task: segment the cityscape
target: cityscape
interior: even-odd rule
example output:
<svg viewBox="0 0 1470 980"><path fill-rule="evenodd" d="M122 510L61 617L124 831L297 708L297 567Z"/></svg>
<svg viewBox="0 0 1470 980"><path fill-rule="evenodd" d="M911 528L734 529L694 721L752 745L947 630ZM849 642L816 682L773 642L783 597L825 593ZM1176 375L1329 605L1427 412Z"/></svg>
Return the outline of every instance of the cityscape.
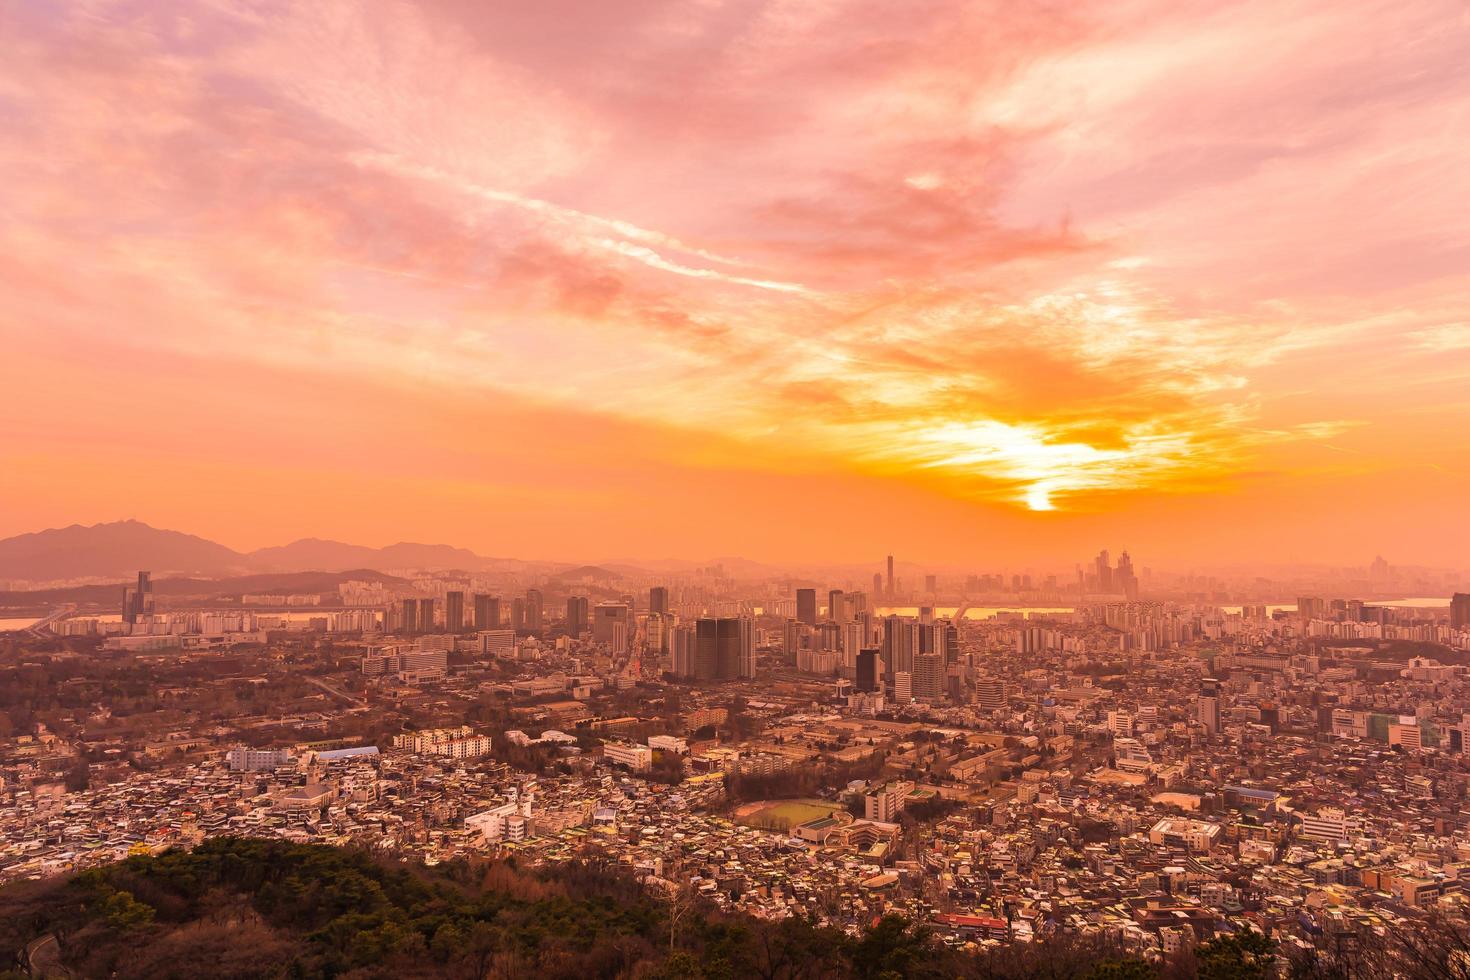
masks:
<svg viewBox="0 0 1470 980"><path fill-rule="evenodd" d="M0 0L0 980L1470 980L1470 4L1449 0Z"/></svg>
<svg viewBox="0 0 1470 980"><path fill-rule="evenodd" d="M1106 548L1062 574L929 570L893 555L820 580L792 574L737 574L715 563L674 572L592 565L488 571L414 568L195 580L141 570L125 584L9 581L4 619L0 770L0 882L47 880L236 836L361 850L436 867L501 860L532 870L595 859L659 898L690 894L713 911L771 922L796 915L850 935L897 914L952 950L1046 943L1065 933L1105 940L1144 963L1169 964L1201 944L1248 929L1272 937L1280 958L1406 930L1470 899L1470 838L1462 811L1470 785L1470 575L1371 562L1294 581L1169 575ZM1289 599L1282 590L1312 584L1321 589Z"/></svg>

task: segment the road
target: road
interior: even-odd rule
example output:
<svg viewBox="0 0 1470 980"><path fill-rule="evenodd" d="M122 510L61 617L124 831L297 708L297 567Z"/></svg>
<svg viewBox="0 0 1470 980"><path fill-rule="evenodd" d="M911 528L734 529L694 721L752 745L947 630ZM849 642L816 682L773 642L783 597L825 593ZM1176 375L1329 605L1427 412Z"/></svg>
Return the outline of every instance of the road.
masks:
<svg viewBox="0 0 1470 980"><path fill-rule="evenodd" d="M349 694L317 678L308 676L303 678L309 683L321 689L327 693L342 699L354 705L363 706L367 704L366 700Z"/></svg>

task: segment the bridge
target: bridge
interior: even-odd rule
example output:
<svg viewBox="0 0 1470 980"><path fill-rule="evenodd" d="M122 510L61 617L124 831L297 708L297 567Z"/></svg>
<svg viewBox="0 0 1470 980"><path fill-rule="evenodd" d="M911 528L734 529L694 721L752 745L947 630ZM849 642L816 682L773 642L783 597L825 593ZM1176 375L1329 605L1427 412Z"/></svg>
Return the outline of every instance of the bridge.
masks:
<svg viewBox="0 0 1470 980"><path fill-rule="evenodd" d="M75 604L65 604L19 631L33 634L37 638L43 638L43 633L48 632L53 624L74 614L77 608Z"/></svg>

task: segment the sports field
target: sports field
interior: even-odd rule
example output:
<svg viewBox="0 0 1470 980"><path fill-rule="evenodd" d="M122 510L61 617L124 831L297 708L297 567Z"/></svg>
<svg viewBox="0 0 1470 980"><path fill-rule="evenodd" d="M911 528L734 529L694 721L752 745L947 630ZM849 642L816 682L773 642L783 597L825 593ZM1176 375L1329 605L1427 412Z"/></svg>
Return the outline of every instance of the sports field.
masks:
<svg viewBox="0 0 1470 980"><path fill-rule="evenodd" d="M804 823L824 817L841 810L839 805L818 800L781 800L749 804L740 808L736 814L736 820L745 825L762 829L785 831Z"/></svg>

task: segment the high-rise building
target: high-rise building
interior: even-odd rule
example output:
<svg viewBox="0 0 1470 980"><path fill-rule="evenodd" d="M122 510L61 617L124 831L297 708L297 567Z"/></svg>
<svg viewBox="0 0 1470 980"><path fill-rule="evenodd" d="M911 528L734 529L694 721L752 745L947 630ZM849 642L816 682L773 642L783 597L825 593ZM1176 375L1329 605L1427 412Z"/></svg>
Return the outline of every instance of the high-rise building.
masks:
<svg viewBox="0 0 1470 980"><path fill-rule="evenodd" d="M460 591L447 591L445 597L445 627L447 632L454 633L463 632L465 626L464 621L464 593Z"/></svg>
<svg viewBox="0 0 1470 980"><path fill-rule="evenodd" d="M844 592L839 589L829 590L828 617L830 621L840 624L847 621L847 604Z"/></svg>
<svg viewBox="0 0 1470 980"><path fill-rule="evenodd" d="M937 592L937 576L933 574L926 574L925 579L925 592L931 594Z"/></svg>
<svg viewBox="0 0 1470 980"><path fill-rule="evenodd" d="M525 597L525 608L524 615L525 629L534 632L540 632L544 627L544 596L540 589L527 589Z"/></svg>
<svg viewBox="0 0 1470 980"><path fill-rule="evenodd" d="M655 586L650 589L650 597L649 610L651 614L665 614L669 612L669 591L667 587Z"/></svg>
<svg viewBox="0 0 1470 980"><path fill-rule="evenodd" d="M886 562L887 577L886 580L886 594L891 600L895 595L894 564L894 557L888 554Z"/></svg>
<svg viewBox="0 0 1470 980"><path fill-rule="evenodd" d="M754 676L754 633L752 620L745 617L703 617L693 623L691 633L684 642L693 644L684 648L685 653L676 647L675 660L686 668L688 675L699 680L724 680Z"/></svg>
<svg viewBox="0 0 1470 980"><path fill-rule="evenodd" d="M1470 629L1470 593L1455 593L1451 599L1450 610L1451 627L1455 629Z"/></svg>
<svg viewBox="0 0 1470 980"><path fill-rule="evenodd" d="M914 700L912 682L912 673L905 671L896 671L893 675L892 693L894 702L898 704L909 704Z"/></svg>
<svg viewBox="0 0 1470 980"><path fill-rule="evenodd" d="M1097 591L1101 593L1113 593L1112 571L1108 549L1103 549L1095 559L1094 563L1097 580Z"/></svg>
<svg viewBox="0 0 1470 980"><path fill-rule="evenodd" d="M912 672L913 658L918 651L919 624L913 620L897 616L889 616L884 619L882 653L886 674L891 677L896 671Z"/></svg>
<svg viewBox="0 0 1470 980"><path fill-rule="evenodd" d="M136 588L124 588L122 615L125 623L136 623L140 618L152 615L154 611L154 599L150 571L138 571Z"/></svg>
<svg viewBox="0 0 1470 980"><path fill-rule="evenodd" d="M624 602L601 602L592 609L592 627L593 641L613 645L617 626L621 625L625 633L629 625L629 608Z"/></svg>
<svg viewBox="0 0 1470 980"><path fill-rule="evenodd" d="M417 600L413 598L404 598L401 603L402 609L402 632L406 634L413 634L418 632L418 620L417 616L418 606Z"/></svg>
<svg viewBox="0 0 1470 980"><path fill-rule="evenodd" d="M880 652L875 648L867 648L858 652L856 662L855 688L860 692L871 693L878 691L878 684L877 663Z"/></svg>
<svg viewBox="0 0 1470 980"><path fill-rule="evenodd" d="M434 632L435 624L435 599L426 597L419 600L418 619L420 631L426 633Z"/></svg>
<svg viewBox="0 0 1470 980"><path fill-rule="evenodd" d="M816 625L817 615L816 590L811 588L796 589L796 617L799 622L812 626Z"/></svg>
<svg viewBox="0 0 1470 980"><path fill-rule="evenodd" d="M474 608L475 626L477 630L497 629L501 626L500 601L497 596L481 593L474 595Z"/></svg>
<svg viewBox="0 0 1470 980"><path fill-rule="evenodd" d="M589 625L589 599L585 596L571 596L567 598L566 611L566 629L572 636L578 636L587 630Z"/></svg>
<svg viewBox="0 0 1470 980"><path fill-rule="evenodd" d="M915 699L931 704L936 704L945 700L945 688L946 666L942 653L932 652L915 655L912 676L912 694Z"/></svg>
<svg viewBox="0 0 1470 980"><path fill-rule="evenodd" d="M526 629L525 620L525 599L522 597L516 597L511 600L510 615L510 624L512 629L518 631L523 631Z"/></svg>
<svg viewBox="0 0 1470 980"><path fill-rule="evenodd" d="M876 601L884 595L883 578L881 573L875 573L873 577L873 586L872 593Z"/></svg>
<svg viewBox="0 0 1470 980"><path fill-rule="evenodd" d="M1138 580L1134 572L1133 565L1129 553L1125 550L1120 555L1117 567L1113 575L1115 591L1120 592L1130 601L1136 601L1139 595Z"/></svg>
<svg viewBox="0 0 1470 980"><path fill-rule="evenodd" d="M1206 678L1202 681L1197 704L1197 719L1212 737L1220 731L1221 705L1221 682L1213 678Z"/></svg>

